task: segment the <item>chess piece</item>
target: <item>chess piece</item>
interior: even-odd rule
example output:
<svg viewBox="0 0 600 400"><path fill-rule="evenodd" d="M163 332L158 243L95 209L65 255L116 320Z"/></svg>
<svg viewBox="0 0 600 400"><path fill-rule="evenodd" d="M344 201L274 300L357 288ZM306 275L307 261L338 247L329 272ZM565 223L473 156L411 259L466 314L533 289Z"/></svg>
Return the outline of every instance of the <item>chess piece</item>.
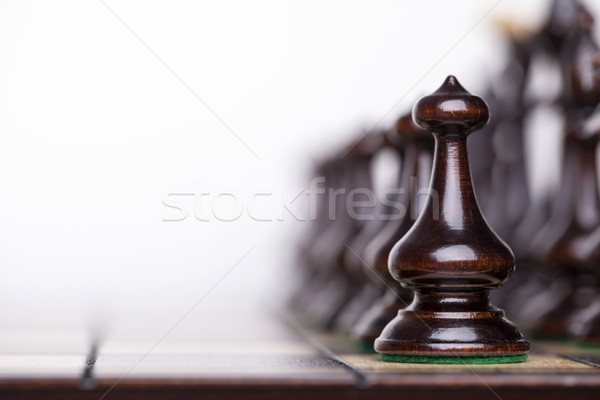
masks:
<svg viewBox="0 0 600 400"><path fill-rule="evenodd" d="M560 235L555 240L545 244L544 257L545 265L554 276L557 284L553 290L548 290L545 295L533 300L539 304L530 315L531 329L539 337L569 337L569 329L573 316L590 304L593 280L589 278L586 262L590 255L580 249L582 244L600 224L600 198L598 194L596 166L596 151L598 140L596 136L588 138L570 136L566 139L565 164L563 182L563 205L555 215L556 226Z"/></svg>
<svg viewBox="0 0 600 400"><path fill-rule="evenodd" d="M490 297L494 303L508 311L505 306L528 279L531 273L527 268L523 268L523 255L516 233L528 212L532 211L530 189L527 178L524 121L528 111L524 95L526 80L530 62L526 38L511 36L508 41L510 50L505 68L500 77L493 85L497 100L494 106L494 114L491 119L494 123L494 130L491 135L493 141L495 158L490 181L492 186L491 195L486 207L482 210L488 222L493 229L513 250L519 267L515 272L515 276L499 289L493 292Z"/></svg>
<svg viewBox="0 0 600 400"><path fill-rule="evenodd" d="M585 238L575 237L561 253L570 266L576 268L576 282L573 300L575 300L574 309L580 309L568 318L569 324L568 328L570 335L582 342L600 345L600 267L600 202L598 194L598 176L597 169L598 165L597 152L600 139L600 109L597 109L594 115L588 119L589 124L585 127L589 134L583 133L588 142L582 152L580 160L581 176L578 177L579 193L586 200L581 200L577 211L580 223L596 224L594 231Z"/></svg>
<svg viewBox="0 0 600 400"><path fill-rule="evenodd" d="M296 291L289 298L289 308L297 314L301 314L305 312L307 306L319 289L321 269L315 261L318 257L318 245L328 238L329 231L334 227L329 215L329 199L327 195L316 196L315 219L309 223L306 233L298 246L297 255L297 263L299 267ZM337 154L324 160L317 165L312 177L323 182L323 192L326 194L340 186L342 177L342 163Z"/></svg>
<svg viewBox="0 0 600 400"><path fill-rule="evenodd" d="M509 60L502 74L493 86L497 98L492 119L495 130L488 136L492 137L495 157L491 175L492 193L488 212L484 213L488 222L497 234L511 246L511 234L515 227L522 218L529 202L526 178L523 129L523 121L527 110L524 97L525 78L529 60L523 45L518 38L513 38L509 41L510 47Z"/></svg>
<svg viewBox="0 0 600 400"><path fill-rule="evenodd" d="M372 273L364 263L362 256L365 248L374 236L383 229L388 222L387 217L393 211L393 207L387 202L377 202L373 213L364 223L358 234L346 243L343 256L343 264L348 273L349 278L353 280L353 289L348 302L339 313L333 322L333 327L336 331L348 333L363 313L381 294L382 290L380 286L373 283L370 277ZM378 143L374 142L371 151L374 157L391 147L386 134L379 132L373 136L380 140ZM396 149L397 160L401 163L405 159L403 147L399 145Z"/></svg>
<svg viewBox="0 0 600 400"><path fill-rule="evenodd" d="M564 164L560 197L546 232L534 241L534 251L540 260L540 265L553 280L550 288L531 299L524 312L526 317L530 322L530 330L540 337L563 338L568 336L573 316L589 305L593 280L589 279L586 264L589 254L582 250L582 244L600 224L600 199L598 195L596 164L597 137L582 137L579 129L571 129L565 140Z"/></svg>
<svg viewBox="0 0 600 400"><path fill-rule="evenodd" d="M525 319L529 321L531 330L537 335L543 337L568 337L573 316L589 305L591 280L587 278L585 264L587 255L580 251L581 243L585 241L600 224L600 199L598 194L595 151L597 144L597 136L587 134L584 129L585 122L589 120L596 105L600 100L600 78L599 49L591 37L592 17L582 10L577 30L565 39L562 60L565 88L563 96L563 105L565 113L565 130L563 168L560 188L551 219L547 225L533 241L532 252L547 275L552 277L551 287L535 296L523 311Z"/></svg>
<svg viewBox="0 0 600 400"><path fill-rule="evenodd" d="M536 46L541 46L549 53L558 54L564 47L563 43L565 39L572 31L575 26L580 23L581 15L589 14L583 5L579 0L554 0L550 8L550 12L546 21L540 32L532 38Z"/></svg>
<svg viewBox="0 0 600 400"><path fill-rule="evenodd" d="M590 280L594 284L591 293L583 293L586 295L594 295L589 305L574 315L571 319L571 323L569 327L569 333L579 342L588 345L600 346L600 268L598 267L600 264L600 227L591 236L580 251L582 255L590 254L590 256L585 264L588 268L588 272L593 274ZM585 250L590 250L589 253Z"/></svg>
<svg viewBox="0 0 600 400"><path fill-rule="evenodd" d="M507 40L506 61L502 73L491 81L485 93L486 101L494 111L487 125L483 127L481 133L470 137L468 145L473 183L481 210L492 228L503 240L509 240L514 226L524 212L527 205L527 190L522 190L525 172L522 145L522 130L523 120L528 110L524 94L531 57L530 51L531 35L527 28L508 20L497 20L499 26ZM495 296L507 289L504 285L501 290L494 292Z"/></svg>
<svg viewBox="0 0 600 400"><path fill-rule="evenodd" d="M381 148L382 135L377 132L362 136L342 160L342 177L339 191L330 202L334 202L334 219L324 234L320 238L314 251L313 268L319 271L316 279L319 287L316 293L312 295L306 307L313 325L328 330L332 329L335 321L339 314L352 298L357 289L356 281L345 263L344 254L348 243L359 234L368 219L359 217L367 217L373 214L373 207L369 206L354 209L355 215L351 215L348 208L349 198L355 191L372 191L372 184L370 167L373 155ZM368 196L360 196L365 193L356 193L360 195L354 197L355 202L369 201Z"/></svg>
<svg viewBox="0 0 600 400"><path fill-rule="evenodd" d="M596 297L588 307L575 317L573 323L571 324L570 331L578 342L588 345L600 346L600 297ZM596 263L600 262L600 258L597 253L591 261Z"/></svg>
<svg viewBox="0 0 600 400"><path fill-rule="evenodd" d="M398 316L388 324L375 342L375 349L385 361L447 363L500 363L525 361L529 350L529 345L515 326L505 318L503 311L492 306L488 298L489 291L500 287L508 278L514 267L514 256L508 247L489 227L480 212L472 187L466 144L467 135L485 125L489 117L488 107L482 99L467 92L452 75L436 92L419 100L414 106L413 116L417 124L435 135L436 146L430 192L423 211L411 229L394 247L390 255L389 268L394 278L415 291L415 298L410 306L398 312Z"/></svg>
<svg viewBox="0 0 600 400"><path fill-rule="evenodd" d="M562 282L557 282L548 274L548 270L540 267L540 260L532 249L532 238L546 237L540 242L548 242L555 239L551 214L560 198L560 184L557 190L546 193L537 199L530 198L530 203L519 222L507 237L508 242L515 254L518 268L514 276L505 287L498 291L500 296L499 303L506 311L509 316L525 327L531 325L532 317L536 319L542 309L560 297ZM539 67L542 61L546 69L562 70L565 62L560 62L559 56L566 40L580 24L589 22L589 15L580 2L572 0L555 0L551 6L549 15L543 27L536 33L522 41L525 48L529 66L533 65ZM560 93L549 93L533 96L530 92L521 110L525 109L526 116L532 111L541 107L546 109L549 104L565 105L569 103ZM534 68L527 67L526 77L529 81L538 71ZM560 86L548 80L549 87ZM550 296L550 300L544 296Z"/></svg>
<svg viewBox="0 0 600 400"><path fill-rule="evenodd" d="M415 125L410 114L400 118L397 122L394 129L390 131L390 142L397 148L402 148L404 152L402 171L398 185L401 192L396 200L402 207L404 212L401 217L390 221L380 233L373 238L366 248L364 254L365 260L377 275L374 282L385 292L378 301L362 315L354 330L355 335L365 347L372 350L373 343L383 329L396 315L399 309L406 307L412 301L413 295L412 291L401 287L390 275L387 267L389 254L392 248L412 226L423 206L430 178L434 146L432 135Z"/></svg>

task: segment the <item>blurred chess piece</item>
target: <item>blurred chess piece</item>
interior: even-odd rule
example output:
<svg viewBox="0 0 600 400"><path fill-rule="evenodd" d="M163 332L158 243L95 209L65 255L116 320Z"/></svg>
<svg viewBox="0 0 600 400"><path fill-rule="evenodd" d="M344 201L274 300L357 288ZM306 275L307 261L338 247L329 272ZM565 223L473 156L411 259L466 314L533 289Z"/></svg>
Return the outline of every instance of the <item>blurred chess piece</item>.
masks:
<svg viewBox="0 0 600 400"><path fill-rule="evenodd" d="M402 149L404 155L398 187L400 193L396 201L401 208L402 213L394 219L390 220L378 234L372 238L365 250L363 256L368 268L372 268L374 275L374 283L383 293L379 300L370 308L362 314L354 330L355 336L368 348L372 349L373 342L379 335L383 329L396 315L399 309L406 307L412 301L413 295L412 291L401 287L391 276L388 269L388 260L390 251L411 227L422 209L427 195L427 190L431 174L434 143L431 135L414 124L411 114L407 114L398 120L394 129L389 131L390 141L397 150Z"/></svg>
<svg viewBox="0 0 600 400"><path fill-rule="evenodd" d="M600 345L600 225L584 240L577 242L577 247L573 249L573 255L582 260L577 264L581 266L579 280L584 282L578 285L579 291L577 298L578 302L581 306L579 311L570 318L569 333L579 341L596 345ZM598 166L597 151L597 144L600 139L600 109L597 108L592 116L587 122L584 133L590 136L590 145L586 155L587 163L586 171L589 176L587 180L591 184L585 189L588 193L586 197L593 198L592 189L598 191L598 187L594 187L591 182L597 183L597 170ZM589 210L581 210L584 218L588 217Z"/></svg>
<svg viewBox="0 0 600 400"><path fill-rule="evenodd" d="M374 284L370 277L373 273L365 263L362 255L366 247L374 236L383 229L388 222L387 217L393 210L393 205L388 202L379 201L374 191L372 195L376 203L373 213L364 220L363 226L357 234L346 243L343 252L343 263L352 282L353 291L349 295L349 299L332 323L332 327L339 332L349 333L360 316L381 294L381 289L379 285ZM391 146L386 133L379 132L372 135L374 141L370 150L374 158ZM403 147L396 147L397 160L401 166L404 159ZM376 172L371 168L372 175Z"/></svg>
<svg viewBox="0 0 600 400"><path fill-rule="evenodd" d="M313 173L313 181L323 183L323 195L315 195L315 219L309 221L310 224L297 249L297 283L295 292L289 297L289 308L298 313L303 313L307 305L318 290L320 270L317 261L316 248L318 243L327 235L332 226L329 213L329 202L328 193L340 185L342 161L335 155L320 162L316 167Z"/></svg>
<svg viewBox="0 0 600 400"><path fill-rule="evenodd" d="M510 316L526 328L532 321L528 314L537 314L536 310L547 305L543 292L561 290L561 283L556 281L541 264L539 253L532 244L532 237L541 242L552 240L554 222L550 221L552 212L561 200L561 186L558 182L556 191L544 193L536 199L530 197L531 201L522 219L512 233L511 244L517 260L516 277L520 283L513 289L514 284L510 284L501 302ZM544 66L545 69L562 71L564 77L565 57L560 54L567 37L577 30L582 21L586 21L588 13L580 2L572 0L554 0L548 18L542 28L526 40L526 46L530 59L527 80L534 80L540 67ZM545 86L563 88L559 92L526 93L525 101L529 114L542 109L551 109L564 115L569 100L565 93L565 78L561 79L559 71L556 84L551 80L552 76L546 76ZM547 163L554 162L548 158Z"/></svg>
<svg viewBox="0 0 600 400"><path fill-rule="evenodd" d="M339 314L352 299L358 289L356 278L346 263L344 257L348 243L359 234L369 216L373 215L373 206L363 206L350 209L350 205L362 202L369 203L369 197L364 191L372 192L371 162L375 153L381 149L382 134L378 132L360 136L358 140L342 158L341 167L341 177L339 186L331 194L333 198L329 197L329 217L334 219L320 236L311 252L313 254L311 262L316 273L315 280L318 289L313 292L305 305L307 315L313 325L326 329L333 328L334 323Z"/></svg>
<svg viewBox="0 0 600 400"><path fill-rule="evenodd" d="M500 237L508 243L515 253L517 264L514 279L509 280L503 287L491 294L492 301L501 307L510 301L511 295L523 285L529 272L526 264L522 265L523 256L522 247L516 233L532 206L530 188L527 177L524 122L529 110L525 100L525 88L530 59L526 39L519 37L510 37L508 41L509 47L508 60L502 74L492 85L495 101L491 106L493 111L490 124L493 128L488 135L492 141L494 154L492 168L488 177L490 183L489 198L485 201L483 211L489 224ZM480 186L475 186L478 192Z"/></svg>
<svg viewBox="0 0 600 400"><path fill-rule="evenodd" d="M565 116L565 131L563 169L560 188L550 221L533 241L532 250L539 263L553 278L550 288L532 299L524 310L524 318L530 322L530 329L537 335L547 337L566 337L574 315L589 305L591 291L585 263L588 256L581 250L581 245L600 224L600 203L596 162L597 137L586 133L584 126L592 114L595 106L600 100L600 71L594 60L598 60L598 48L591 36L592 18L588 13L582 11L578 19L578 29L565 39L561 56L565 86L563 101Z"/></svg>

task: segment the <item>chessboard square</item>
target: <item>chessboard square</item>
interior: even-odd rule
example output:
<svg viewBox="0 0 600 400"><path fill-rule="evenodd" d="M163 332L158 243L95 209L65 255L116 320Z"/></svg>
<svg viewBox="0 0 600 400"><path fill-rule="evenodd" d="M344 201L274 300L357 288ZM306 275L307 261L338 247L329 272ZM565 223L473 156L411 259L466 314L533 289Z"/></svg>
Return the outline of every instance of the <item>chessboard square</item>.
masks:
<svg viewBox="0 0 600 400"><path fill-rule="evenodd" d="M100 357L97 361L95 367L95 373L98 378L125 376L129 378L150 377L192 377L199 378L216 375L223 376L266 376L271 377L279 375L297 375L321 373L326 374L348 374L345 369L333 361L314 355L218 355L212 354L172 355L163 355L151 354L147 356L137 355L108 355Z"/></svg>

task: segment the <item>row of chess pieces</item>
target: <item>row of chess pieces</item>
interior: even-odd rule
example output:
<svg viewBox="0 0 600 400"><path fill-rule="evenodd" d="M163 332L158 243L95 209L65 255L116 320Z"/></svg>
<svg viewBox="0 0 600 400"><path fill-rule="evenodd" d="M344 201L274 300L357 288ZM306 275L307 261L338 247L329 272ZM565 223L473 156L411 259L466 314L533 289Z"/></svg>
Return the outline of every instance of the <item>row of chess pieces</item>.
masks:
<svg viewBox="0 0 600 400"><path fill-rule="evenodd" d="M440 157L448 156L440 148L439 128L447 126L463 127L473 121L450 121L453 115L445 114L433 122L424 117L416 125L411 113L404 114L392 128L360 135L318 165L312 176L323 178L327 193L344 188L337 197L322 196L317 204L317 215L299 246L298 287L290 302L291 307L313 326L352 334L369 347L401 310L411 307L415 293L420 296L448 286L448 281L455 278L457 282L448 293L478 291L485 292L496 288L490 295L493 303L506 311L507 316L532 337L551 338L572 338L600 345L600 202L598 176L597 144L600 137L600 52L593 35L594 19L581 2L572 0L555 0L546 21L539 30L525 34L512 31L506 34L509 51L503 70L482 96L489 105L491 117L488 124L470 137L468 147L471 176L477 201L474 205L464 201L464 174L458 184L448 173L444 188L453 192L435 193L446 200L445 208L455 191L463 193L456 199L467 216L479 207L490 227L512 250L517 265L509 281L507 276L492 284L489 271L478 282L478 265L452 260L457 269L440 274L433 255L428 259L431 278L417 280L407 271L396 272L394 254L403 253L396 248L425 238L413 238L419 229L410 229L435 217L425 208L432 203L432 185L440 171ZM553 104L563 114L562 159L562 171L555 192L541 199L534 199L528 179L528 158L525 122L537 105L544 102ZM373 189L374 160L380 154L392 150L398 172L395 188L400 188L393 200L360 207L351 214L347 209L348 201L356 200L356 189ZM533 74L531 65L540 58L552 63L561 71L562 89L556 99L533 98L526 93L526 87ZM466 237L480 235L478 228L459 228L442 234ZM468 284L461 280L462 267L472 269ZM493 256L477 254L477 262L495 263ZM437 112L425 109L421 101L412 113ZM443 214L436 224L428 223L432 230L440 229ZM467 257L455 250L454 257Z"/></svg>

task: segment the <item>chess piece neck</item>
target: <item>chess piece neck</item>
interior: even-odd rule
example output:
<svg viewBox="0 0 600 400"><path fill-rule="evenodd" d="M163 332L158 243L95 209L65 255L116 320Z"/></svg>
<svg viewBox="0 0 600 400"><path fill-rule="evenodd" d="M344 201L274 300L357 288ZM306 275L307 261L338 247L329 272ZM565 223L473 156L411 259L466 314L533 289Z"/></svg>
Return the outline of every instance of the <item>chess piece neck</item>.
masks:
<svg viewBox="0 0 600 400"><path fill-rule="evenodd" d="M436 135L435 160L432 173L431 190L425 209L430 212L429 216L434 216L439 213L440 220L449 228L453 230L460 230L465 229L465 223L480 224L483 220L473 191L467 152L466 137L459 135L448 135L444 136Z"/></svg>

